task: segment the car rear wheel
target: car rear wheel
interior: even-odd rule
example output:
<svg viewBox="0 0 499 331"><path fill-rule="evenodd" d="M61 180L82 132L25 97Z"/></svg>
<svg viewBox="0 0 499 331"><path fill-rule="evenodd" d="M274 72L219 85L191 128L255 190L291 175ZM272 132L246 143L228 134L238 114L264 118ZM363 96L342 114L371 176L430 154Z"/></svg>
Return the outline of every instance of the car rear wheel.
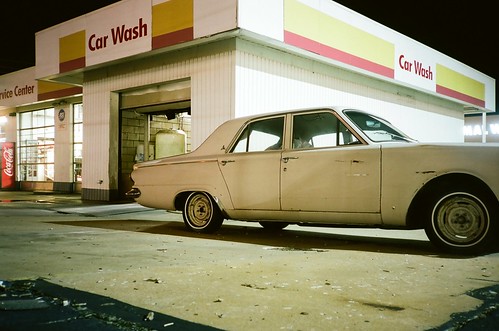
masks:
<svg viewBox="0 0 499 331"><path fill-rule="evenodd" d="M496 202L478 189L468 189L452 190L448 188L446 189L437 189L432 195L426 212L427 220L425 231L430 241L439 247L451 253L470 254L483 253L490 247L494 234L497 230L497 222L495 220L498 207Z"/></svg>
<svg viewBox="0 0 499 331"><path fill-rule="evenodd" d="M219 230L224 220L222 214L209 194L202 192L192 192L186 200L183 211L183 218L185 226L190 230L202 233L212 233Z"/></svg>

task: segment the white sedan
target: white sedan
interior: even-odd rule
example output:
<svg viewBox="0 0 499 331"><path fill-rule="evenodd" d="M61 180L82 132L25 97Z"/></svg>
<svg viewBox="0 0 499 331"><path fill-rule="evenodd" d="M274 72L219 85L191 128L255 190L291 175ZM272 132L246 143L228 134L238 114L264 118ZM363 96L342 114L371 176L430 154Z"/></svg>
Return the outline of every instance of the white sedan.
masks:
<svg viewBox="0 0 499 331"><path fill-rule="evenodd" d="M333 107L289 111L233 119L221 124L194 152L135 164L131 176L134 186L127 194L144 206L168 210L182 210L185 226L192 231L211 233L219 230L224 219L259 222L264 228L282 229L289 224L309 226L353 226L392 229L424 229L431 242L449 252L464 254L483 253L499 238L499 144L418 143L383 119L359 110Z"/></svg>

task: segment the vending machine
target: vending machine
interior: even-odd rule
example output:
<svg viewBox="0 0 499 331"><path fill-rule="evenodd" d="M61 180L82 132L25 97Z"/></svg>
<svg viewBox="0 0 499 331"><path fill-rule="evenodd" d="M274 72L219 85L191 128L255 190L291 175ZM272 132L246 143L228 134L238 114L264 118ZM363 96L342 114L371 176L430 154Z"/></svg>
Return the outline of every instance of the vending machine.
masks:
<svg viewBox="0 0 499 331"><path fill-rule="evenodd" d="M1 152L1 164L0 171L1 169L0 184L0 189L11 189L15 188L15 144L12 142L0 142Z"/></svg>

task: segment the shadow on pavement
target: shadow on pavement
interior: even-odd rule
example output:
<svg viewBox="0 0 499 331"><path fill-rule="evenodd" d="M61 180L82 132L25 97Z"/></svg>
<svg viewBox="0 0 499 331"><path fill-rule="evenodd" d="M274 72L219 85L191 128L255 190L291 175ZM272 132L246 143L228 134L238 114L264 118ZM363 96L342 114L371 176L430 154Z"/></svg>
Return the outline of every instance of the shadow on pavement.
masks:
<svg viewBox="0 0 499 331"><path fill-rule="evenodd" d="M64 221L50 222L54 224L117 230L168 235L252 244L267 246L273 246L269 249L292 250L313 250L318 251L328 249L367 251L385 253L443 256L429 241L422 240L379 237L375 237L296 230L289 228L277 231L272 231L260 227L233 225L224 225L216 234L203 234L187 231L182 222L170 221L160 222L156 221L119 219L115 220Z"/></svg>
<svg viewBox="0 0 499 331"><path fill-rule="evenodd" d="M97 330L101 331L110 330L207 330L219 330L215 328L183 320L170 316L150 311L124 303L114 299L56 285L41 279L35 280L21 280L10 282L0 281L0 329L4 331L25 330L49 331Z"/></svg>
<svg viewBox="0 0 499 331"><path fill-rule="evenodd" d="M488 331L499 330L499 285L494 285L492 286L478 289L467 292L468 295L482 301L482 304L474 310L469 312L457 313L451 315L451 320L437 328L431 329L431 331Z"/></svg>

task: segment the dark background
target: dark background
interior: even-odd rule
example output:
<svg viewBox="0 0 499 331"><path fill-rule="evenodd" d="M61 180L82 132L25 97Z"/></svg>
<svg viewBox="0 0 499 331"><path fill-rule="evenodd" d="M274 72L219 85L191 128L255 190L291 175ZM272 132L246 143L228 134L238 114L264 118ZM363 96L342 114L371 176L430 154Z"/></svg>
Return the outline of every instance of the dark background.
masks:
<svg viewBox="0 0 499 331"><path fill-rule="evenodd" d="M499 76L499 72L497 62L499 58L496 52L499 30L497 26L497 12L493 7L493 1L450 0L421 0L396 2L384 0L336 0L336 2L455 59L495 79ZM116 2L112 0L56 0L36 1L6 0L0 7L0 75L35 65L35 32L39 31Z"/></svg>

